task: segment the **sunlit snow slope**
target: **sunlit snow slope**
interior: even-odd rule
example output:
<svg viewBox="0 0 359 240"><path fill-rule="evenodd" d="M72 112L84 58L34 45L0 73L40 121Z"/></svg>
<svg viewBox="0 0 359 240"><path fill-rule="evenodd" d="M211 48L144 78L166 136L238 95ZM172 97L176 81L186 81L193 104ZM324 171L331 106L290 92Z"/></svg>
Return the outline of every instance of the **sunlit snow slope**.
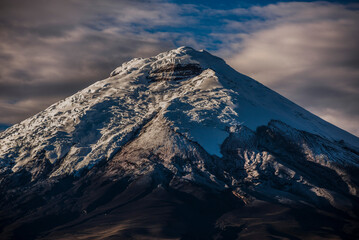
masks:
<svg viewBox="0 0 359 240"><path fill-rule="evenodd" d="M117 152L153 117L160 115L169 122L175 131L200 144L208 153L221 157L220 146L229 135L232 126L245 126L253 130L262 125L267 125L270 120L279 120L294 128L312 133L332 141L343 140L349 146L359 147L358 138L336 127L305 110L254 80L235 71L221 59L202 50L198 51L188 47L182 47L150 58L136 58L115 69L109 78L102 80L55 104L43 111L0 133L0 156L1 172L15 172L27 167L28 163L43 154L56 168L50 176L55 176L67 173L75 173L84 168L90 168L100 160L109 159ZM29 172L38 171L30 168Z"/></svg>

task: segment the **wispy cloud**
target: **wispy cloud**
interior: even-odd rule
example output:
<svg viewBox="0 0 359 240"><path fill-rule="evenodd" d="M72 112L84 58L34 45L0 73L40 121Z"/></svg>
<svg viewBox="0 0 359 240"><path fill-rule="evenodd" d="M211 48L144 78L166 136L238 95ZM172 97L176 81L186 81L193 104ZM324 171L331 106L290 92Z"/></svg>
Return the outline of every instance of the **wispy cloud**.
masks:
<svg viewBox="0 0 359 240"><path fill-rule="evenodd" d="M359 21L359 11L342 5L322 2L320 3L283 3L248 9L244 14L255 17L247 21L229 21L227 26L231 33L222 47L221 54L227 58L229 64L241 72L249 75L327 120L359 136L358 126L359 122L359 88L359 46L357 42L359 38L359 31L357 25ZM222 34L223 39L226 34Z"/></svg>
<svg viewBox="0 0 359 240"><path fill-rule="evenodd" d="M83 5L76 1L67 1L61 2L36 0L30 1L4 0L0 4L0 122L15 123L41 110L50 104L71 94L84 87L107 76L112 70L123 62L139 56L146 57L174 47L173 43L160 34L154 34L150 32L151 29L165 24L175 26L182 23L174 4L133 1L100 1L92 0Z"/></svg>

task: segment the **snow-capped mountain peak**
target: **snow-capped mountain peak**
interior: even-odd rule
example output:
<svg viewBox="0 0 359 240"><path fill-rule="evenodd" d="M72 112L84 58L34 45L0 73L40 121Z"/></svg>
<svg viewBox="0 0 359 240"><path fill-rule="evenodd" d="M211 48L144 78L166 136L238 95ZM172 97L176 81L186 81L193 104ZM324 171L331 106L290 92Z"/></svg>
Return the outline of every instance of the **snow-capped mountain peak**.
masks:
<svg viewBox="0 0 359 240"><path fill-rule="evenodd" d="M291 237L293 232L301 233L300 238L343 236L353 240L359 220L357 212L359 195L359 139L312 114L254 80L235 71L222 60L205 51L197 51L188 47L181 47L150 58L136 58L119 66L106 79L99 81L0 133L0 226L0 235L8 239L54 239L83 238L92 239L119 238L159 239L187 238L200 239L223 239L240 234L259 240L262 236ZM258 219L263 219L264 227L258 228ZM283 229L283 221L288 221L289 230ZM341 231L332 226L345 225ZM271 227L279 224L278 231ZM258 212L259 217L251 218Z"/></svg>
<svg viewBox="0 0 359 240"><path fill-rule="evenodd" d="M229 135L230 126L244 125L253 130L273 120L279 120L297 129L313 133L331 140L343 140L350 145L359 146L359 142L357 138L313 115L252 79L238 73L227 65L223 60L204 51L197 51L189 47L181 47L150 58L136 58L115 69L107 79L98 82L59 102L54 104L45 110L0 134L1 148L0 155L2 171L19 171L40 155L45 155L51 164L58 164L57 169L52 172L52 176L68 173L75 173L83 168L90 168L99 161L110 158L124 146L150 119L159 114L172 124L173 129L201 145L208 153L222 157L220 146Z"/></svg>

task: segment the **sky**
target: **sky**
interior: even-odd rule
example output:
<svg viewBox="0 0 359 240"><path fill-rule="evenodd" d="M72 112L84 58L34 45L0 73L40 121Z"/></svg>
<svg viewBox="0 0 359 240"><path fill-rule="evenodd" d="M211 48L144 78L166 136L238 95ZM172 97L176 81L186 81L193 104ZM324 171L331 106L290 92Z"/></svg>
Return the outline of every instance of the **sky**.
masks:
<svg viewBox="0 0 359 240"><path fill-rule="evenodd" d="M353 1L219 1L209 0L205 1L125 0L121 1L109 0L89 0L85 1L73 0L54 1L42 0L0 0L0 126L10 125L21 121L54 103L101 79L108 77L111 71L124 62L136 57L149 57L180 46L190 46L196 49L204 49L222 58L236 70L253 78L324 119L359 137L359 5Z"/></svg>

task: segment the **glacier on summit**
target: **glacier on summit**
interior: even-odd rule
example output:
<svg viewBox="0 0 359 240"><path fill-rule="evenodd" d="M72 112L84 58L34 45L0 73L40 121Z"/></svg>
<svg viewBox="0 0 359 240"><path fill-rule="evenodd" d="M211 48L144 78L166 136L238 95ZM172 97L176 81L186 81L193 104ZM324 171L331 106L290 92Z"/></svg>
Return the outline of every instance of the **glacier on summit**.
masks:
<svg viewBox="0 0 359 240"><path fill-rule="evenodd" d="M52 164L62 159L62 164L51 174L54 176L65 173L74 173L84 168L89 168L101 160L113 156L132 136L135 130L140 128L156 114L161 114L172 124L174 129L204 147L208 153L221 157L220 146L228 135L228 129L232 126L243 125L253 130L262 125L266 125L272 120L279 120L297 129L309 132L334 141L344 140L347 144L358 147L359 141L356 137L326 122L293 103L254 80L236 72L221 59L210 54L204 50L198 51L188 47L182 47L150 58L136 58L115 69L107 79L98 82L59 102L54 104L45 110L15 125L0 135L0 157L1 171L10 170L16 172L42 152Z"/></svg>

